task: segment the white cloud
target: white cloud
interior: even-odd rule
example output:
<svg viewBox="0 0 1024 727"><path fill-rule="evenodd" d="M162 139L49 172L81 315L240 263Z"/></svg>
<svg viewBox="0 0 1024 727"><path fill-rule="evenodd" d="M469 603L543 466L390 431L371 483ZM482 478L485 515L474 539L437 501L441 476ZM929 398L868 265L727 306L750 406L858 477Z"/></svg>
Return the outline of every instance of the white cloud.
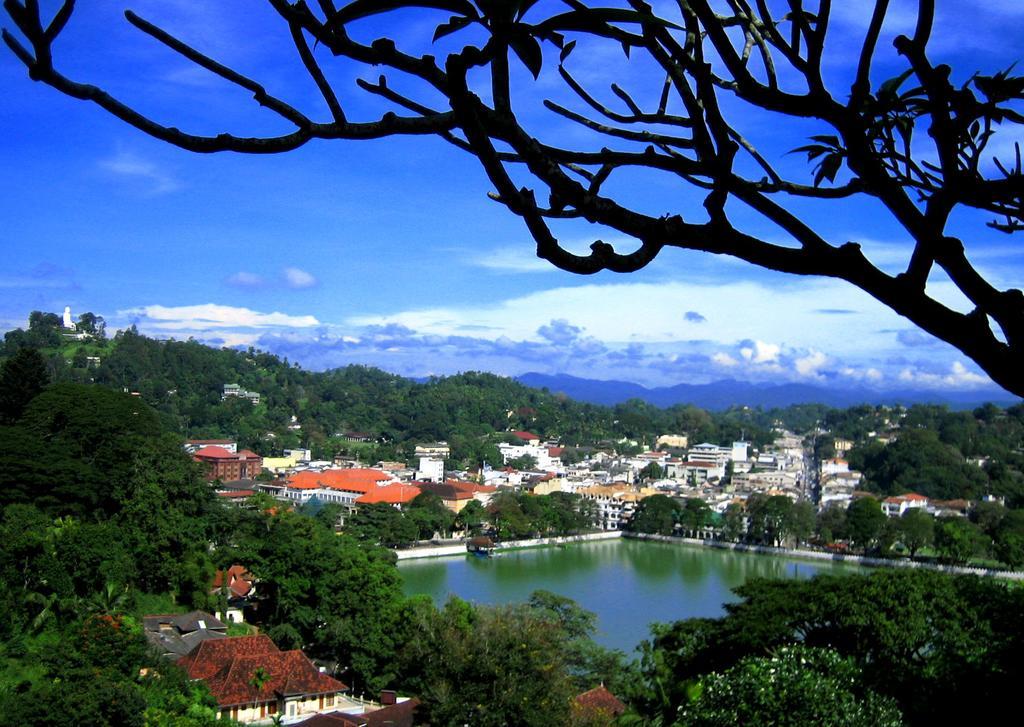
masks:
<svg viewBox="0 0 1024 727"><path fill-rule="evenodd" d="M704 310L709 322L700 326L700 339L732 348L735 342L753 338L776 342L797 350L822 349L832 354L860 354L894 346L891 334L878 333L882 328L895 329L905 326L899 317L851 285L837 281L780 277L768 284L752 281L727 281L714 284L681 282L653 283L595 283L558 287L487 304L426 308L411 308L383 315L353 316L344 322L351 327L397 324L422 333L454 336L471 329L492 340L504 334L518 340L538 340L538 330L555 318L565 319L603 342L668 343L692 339L693 324L680 325L684 311ZM844 317L840 335L835 316L819 312L822 307L863 311L863 315ZM772 361L773 349L765 343L756 352L751 341L751 358L758 354L760 362Z"/></svg>
<svg viewBox="0 0 1024 727"><path fill-rule="evenodd" d="M986 376L978 374L967 369L961 361L953 361L949 373L939 374L905 367L899 374L900 381L910 384L914 384L932 388L970 388L980 386L990 386L991 382Z"/></svg>
<svg viewBox="0 0 1024 727"><path fill-rule="evenodd" d="M516 273L539 273L552 272L558 270L555 266L532 253L529 245L510 247L502 247L470 257L470 263L474 266L496 271Z"/></svg>
<svg viewBox="0 0 1024 727"><path fill-rule="evenodd" d="M718 352L711 356L712 362L720 366L732 368L739 365L739 362L734 358L728 354L723 352Z"/></svg>
<svg viewBox="0 0 1024 727"><path fill-rule="evenodd" d="M318 282L315 276L301 269L293 267L288 267L283 270L282 274L286 285L291 288L296 289L304 289L314 287Z"/></svg>
<svg viewBox="0 0 1024 727"><path fill-rule="evenodd" d="M850 366L844 366L839 370L839 374L844 377L860 381L866 381L872 384L880 383L884 378L883 373L878 369L874 367L862 368L858 368Z"/></svg>
<svg viewBox="0 0 1024 727"><path fill-rule="evenodd" d="M757 340L739 349L739 353L746 361L756 364L765 364L777 362L781 349L779 345Z"/></svg>
<svg viewBox="0 0 1024 727"><path fill-rule="evenodd" d="M102 170L121 178L138 181L144 184L143 193L151 195L160 195L175 191L181 187L180 183L155 163L145 159L131 152L120 151L112 157L99 161L98 165Z"/></svg>
<svg viewBox="0 0 1024 727"><path fill-rule="evenodd" d="M255 311L247 308L210 304L187 306L173 306L151 305L119 311L118 315L130 318L145 327L168 331L209 331L217 329L248 328L307 328L320 325L319 321L311 315L295 316L277 312L267 313Z"/></svg>
<svg viewBox="0 0 1024 727"><path fill-rule="evenodd" d="M245 288L250 288L259 287L263 285L265 281L260 275L244 271L239 271L229 276L225 281L228 285Z"/></svg>
<svg viewBox="0 0 1024 727"><path fill-rule="evenodd" d="M820 369L828 363L828 357L823 353L819 351L811 351L806 356L796 359L794 366L799 375L805 377L817 377Z"/></svg>

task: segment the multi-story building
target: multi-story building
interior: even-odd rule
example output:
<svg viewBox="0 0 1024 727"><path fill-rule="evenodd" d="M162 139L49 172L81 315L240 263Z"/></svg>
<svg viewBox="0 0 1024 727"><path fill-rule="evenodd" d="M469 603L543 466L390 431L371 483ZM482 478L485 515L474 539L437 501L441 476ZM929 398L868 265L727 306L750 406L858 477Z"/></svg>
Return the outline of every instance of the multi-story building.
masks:
<svg viewBox="0 0 1024 727"><path fill-rule="evenodd" d="M243 450L236 452L231 452L221 447L211 445L198 450L193 455L193 460L207 465L207 479L226 481L253 479L262 471L262 457L248 450Z"/></svg>

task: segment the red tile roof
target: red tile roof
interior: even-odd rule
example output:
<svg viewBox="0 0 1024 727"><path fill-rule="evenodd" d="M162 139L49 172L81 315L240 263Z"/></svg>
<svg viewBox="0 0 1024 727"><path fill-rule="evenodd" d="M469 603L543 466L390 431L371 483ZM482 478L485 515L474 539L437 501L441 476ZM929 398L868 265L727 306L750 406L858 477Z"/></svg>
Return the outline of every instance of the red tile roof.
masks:
<svg viewBox="0 0 1024 727"><path fill-rule="evenodd" d="M236 456L224 448L217 446L207 446L197 450L193 455L198 458L215 459L230 459Z"/></svg>
<svg viewBox="0 0 1024 727"><path fill-rule="evenodd" d="M596 716L602 713L616 717L626 712L626 705L617 698L603 685L578 695L574 700L577 708L587 714Z"/></svg>
<svg viewBox="0 0 1024 727"><path fill-rule="evenodd" d="M420 703L418 699L413 698L372 711L357 715L340 712L333 712L316 715L295 724L304 727L411 727L415 724L415 713Z"/></svg>
<svg viewBox="0 0 1024 727"><path fill-rule="evenodd" d="M511 433L512 435L524 441L528 442L532 440L540 440L539 436L534 434L527 431L516 431Z"/></svg>
<svg viewBox="0 0 1024 727"><path fill-rule="evenodd" d="M235 564L229 567L226 571L216 570L211 586L211 591L219 591L224 582L225 574L227 575L227 579L228 587L232 594L242 599L249 594L253 587L253 579L251 575L244 566Z"/></svg>
<svg viewBox="0 0 1024 727"><path fill-rule="evenodd" d="M251 496L255 494L255 490L231 490L233 491L222 492L218 492L217 495L224 498L243 499Z"/></svg>
<svg viewBox="0 0 1024 727"><path fill-rule="evenodd" d="M376 488L359 497L355 500L356 504L371 504L375 503L402 504L410 502L421 493L421 489L415 485L393 484Z"/></svg>
<svg viewBox="0 0 1024 727"><path fill-rule="evenodd" d="M328 469L320 472L306 471L297 473L288 479L289 486L304 489L323 487L351 492L366 493L381 485L385 484L394 480L393 476L377 469L360 468L356 469Z"/></svg>
<svg viewBox="0 0 1024 727"><path fill-rule="evenodd" d="M281 652L266 635L229 638L204 641L177 663L186 670L190 679L203 679L221 708L236 705L275 701L278 696L301 694L311 695L336 693L348 689L343 683L318 671L309 659L299 650ZM254 675L259 668L265 672L267 680L258 691L252 683Z"/></svg>

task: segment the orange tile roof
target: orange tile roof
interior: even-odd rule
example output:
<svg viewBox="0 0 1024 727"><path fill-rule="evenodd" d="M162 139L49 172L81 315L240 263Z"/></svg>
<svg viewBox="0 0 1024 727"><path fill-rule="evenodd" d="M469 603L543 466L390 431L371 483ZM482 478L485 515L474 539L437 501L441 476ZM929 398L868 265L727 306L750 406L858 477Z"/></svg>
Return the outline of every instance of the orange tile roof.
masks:
<svg viewBox="0 0 1024 727"><path fill-rule="evenodd" d="M301 489L311 489L321 487L352 492L366 493L381 485L385 484L394 480L393 476L377 469L359 468L357 469L330 469L319 472L307 471L297 473L288 479L289 486Z"/></svg>
<svg viewBox="0 0 1024 727"><path fill-rule="evenodd" d="M190 679L201 679L206 683L220 707L276 701L278 694L288 695L299 694L312 695L338 693L347 689L346 685L320 672L300 650L281 652L266 635L246 637L234 637L204 641L178 662L186 671ZM261 668L268 679L258 691L253 683L253 674Z"/></svg>
<svg viewBox="0 0 1024 727"><path fill-rule="evenodd" d="M398 484L393 484L376 488L359 497L354 501L358 504L384 503L389 504L405 504L411 501L422 492L420 488L414 485Z"/></svg>
<svg viewBox="0 0 1024 727"><path fill-rule="evenodd" d="M516 431L511 433L518 438L524 441L539 440L540 437L530 432L526 431Z"/></svg>
<svg viewBox="0 0 1024 727"><path fill-rule="evenodd" d="M236 456L223 447L217 446L207 446L197 450L194 454L194 456L200 458L204 458L225 459L234 458Z"/></svg>

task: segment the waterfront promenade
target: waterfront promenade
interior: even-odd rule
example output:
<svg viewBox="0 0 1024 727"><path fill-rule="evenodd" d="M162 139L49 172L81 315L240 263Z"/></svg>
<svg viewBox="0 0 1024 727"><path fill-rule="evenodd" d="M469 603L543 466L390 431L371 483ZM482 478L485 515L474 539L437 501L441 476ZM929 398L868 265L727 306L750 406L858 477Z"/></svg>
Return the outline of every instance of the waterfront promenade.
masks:
<svg viewBox="0 0 1024 727"><path fill-rule="evenodd" d="M872 567L920 568L956 574L969 574L1024 582L1024 572L950 565L919 561L906 558L879 558L825 551L754 545L715 540L618 531L607 531L587 534L508 541L498 544L497 552L518 549L554 546L567 544L611 540L622 538L697 546L743 553L748 553ZM465 544L460 541L394 550L399 561L424 558L447 557L467 554Z"/></svg>

